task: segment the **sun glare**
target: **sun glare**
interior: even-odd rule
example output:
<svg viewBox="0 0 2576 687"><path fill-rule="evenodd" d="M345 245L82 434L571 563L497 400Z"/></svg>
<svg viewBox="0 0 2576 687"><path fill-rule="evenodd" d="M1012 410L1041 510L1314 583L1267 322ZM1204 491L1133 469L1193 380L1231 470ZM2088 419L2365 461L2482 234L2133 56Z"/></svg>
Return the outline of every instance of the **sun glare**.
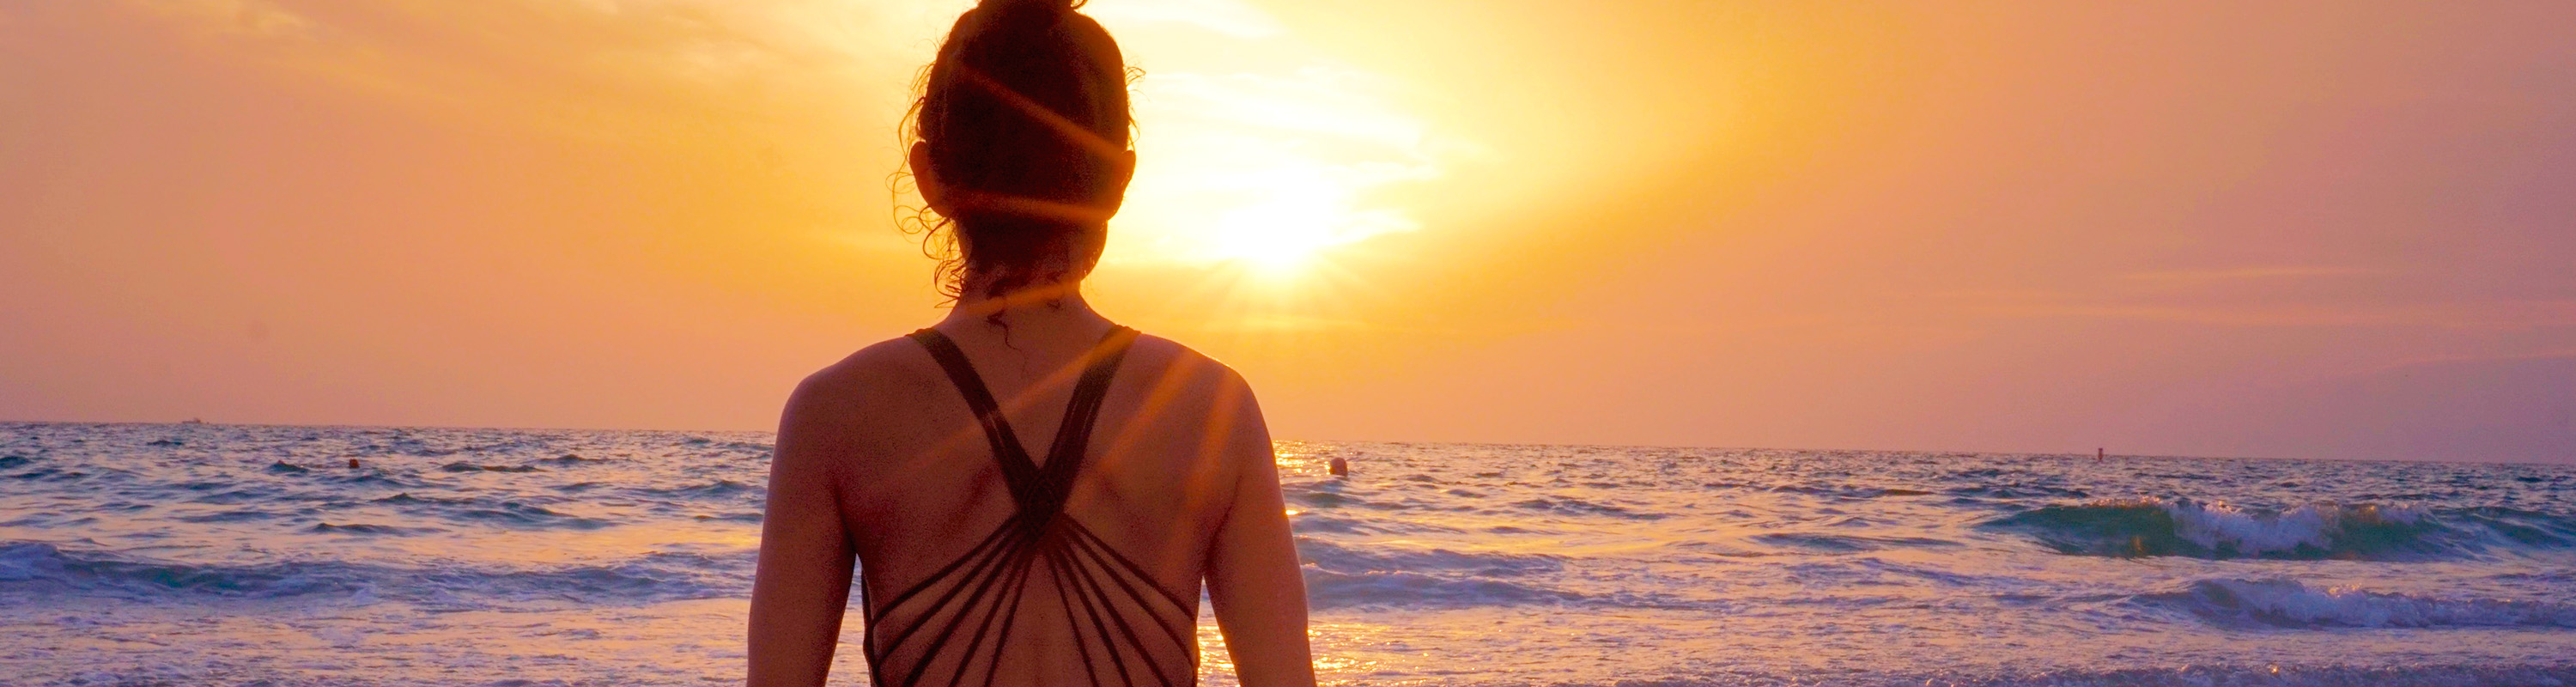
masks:
<svg viewBox="0 0 2576 687"><path fill-rule="evenodd" d="M1237 203L1213 216L1202 231L1206 245L1199 259L1239 261L1270 272L1287 271L1310 260L1325 249L1385 233L1414 230L1418 226L1391 209L1363 209L1357 206L1354 184L1326 165L1312 164L1264 173L1241 173L1229 178L1243 187L1236 193L1224 194Z"/></svg>
<svg viewBox="0 0 2576 687"><path fill-rule="evenodd" d="M1146 73L1134 86L1140 164L1124 208L1113 224L1111 259L1202 264L1234 263L1274 277L1308 271L1323 252L1389 233L1420 228L1385 190L1401 183L1440 175L1423 123L1394 104L1395 84L1384 77L1327 59L1301 44L1258 10L1240 3L1140 5L1101 17L1129 45L1128 54Z"/></svg>

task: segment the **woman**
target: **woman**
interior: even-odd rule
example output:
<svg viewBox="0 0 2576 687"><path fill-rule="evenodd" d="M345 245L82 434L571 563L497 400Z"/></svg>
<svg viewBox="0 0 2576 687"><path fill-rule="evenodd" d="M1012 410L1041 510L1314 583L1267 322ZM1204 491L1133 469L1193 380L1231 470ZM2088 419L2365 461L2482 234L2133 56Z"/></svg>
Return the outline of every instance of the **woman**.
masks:
<svg viewBox="0 0 2576 687"><path fill-rule="evenodd" d="M1266 430L1248 385L1232 370L1187 348L1116 325L1087 307L1079 286L1098 258L1134 165L1124 63L1113 39L1067 0L987 0L958 19L923 82L908 165L930 210L943 219L929 238L953 241L961 256L941 270L958 301L948 316L930 329L865 348L803 381L781 419L750 618L749 682L753 685L822 685L831 666L856 559L866 615L863 648L876 685L1177 685L1197 681L1196 621L1202 581L1243 685L1313 685L1302 584Z"/></svg>

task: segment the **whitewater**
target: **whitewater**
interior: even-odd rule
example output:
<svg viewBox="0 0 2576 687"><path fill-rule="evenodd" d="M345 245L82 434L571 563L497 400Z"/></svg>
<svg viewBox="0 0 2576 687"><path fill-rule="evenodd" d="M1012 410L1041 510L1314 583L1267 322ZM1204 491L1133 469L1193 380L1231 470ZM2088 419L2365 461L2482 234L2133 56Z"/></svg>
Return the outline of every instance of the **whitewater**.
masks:
<svg viewBox="0 0 2576 687"><path fill-rule="evenodd" d="M1312 604L1317 665L1327 683L1379 685L2576 685L2576 466L1779 450L1281 441L1276 445ZM0 423L0 685L736 685L771 442L766 433ZM1204 684L1234 684L1211 620L1201 618ZM845 643L834 682L864 684L860 652ZM1325 474L1332 458L1350 461L1348 479Z"/></svg>

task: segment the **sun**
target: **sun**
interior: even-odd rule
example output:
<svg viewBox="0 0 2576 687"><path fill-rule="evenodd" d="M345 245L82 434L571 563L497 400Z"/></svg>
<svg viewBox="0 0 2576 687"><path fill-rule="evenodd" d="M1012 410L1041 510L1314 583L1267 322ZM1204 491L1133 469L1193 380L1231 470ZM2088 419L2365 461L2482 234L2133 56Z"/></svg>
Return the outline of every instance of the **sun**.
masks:
<svg viewBox="0 0 2576 687"><path fill-rule="evenodd" d="M1311 235L1276 234L1267 236L1249 233L1229 238L1228 242L1217 246L1219 259L1240 264L1266 274L1294 273L1314 259L1327 244L1314 240Z"/></svg>
<svg viewBox="0 0 2576 687"><path fill-rule="evenodd" d="M1374 225L1369 221L1371 212L1355 208L1350 189L1312 168L1286 167L1264 174L1245 174L1238 179L1259 192L1242 194L1237 206L1219 212L1204 230L1207 245L1203 260L1235 262L1269 274L1293 272L1313 261L1324 250L1381 233L1413 229L1382 210Z"/></svg>
<svg viewBox="0 0 2576 687"><path fill-rule="evenodd" d="M1442 174L1424 121L1397 105L1400 86L1387 78L1323 57L1247 6L1213 20L1177 15L1146 17L1102 16L1145 72L1132 86L1138 168L1120 213L1112 223L1110 259L1202 265L1236 265L1263 276L1284 277L1312 271L1325 253L1374 237L1421 228L1390 190Z"/></svg>

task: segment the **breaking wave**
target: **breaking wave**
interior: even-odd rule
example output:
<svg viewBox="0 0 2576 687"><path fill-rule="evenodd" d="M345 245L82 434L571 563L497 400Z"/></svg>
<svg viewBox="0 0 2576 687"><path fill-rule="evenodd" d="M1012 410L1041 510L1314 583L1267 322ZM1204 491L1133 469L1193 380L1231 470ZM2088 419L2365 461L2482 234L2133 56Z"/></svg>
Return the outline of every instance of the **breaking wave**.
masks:
<svg viewBox="0 0 2576 687"><path fill-rule="evenodd" d="M2239 508L2225 504L2150 497L2043 507L1989 520L1980 527L2022 532L2060 553L2125 557L2178 556L2214 559L2243 558L2384 560L2420 560L2468 556L2525 548L2566 548L2576 544L2576 519L2544 513L2501 508L2433 509L2409 505L2309 505L2278 512Z"/></svg>

